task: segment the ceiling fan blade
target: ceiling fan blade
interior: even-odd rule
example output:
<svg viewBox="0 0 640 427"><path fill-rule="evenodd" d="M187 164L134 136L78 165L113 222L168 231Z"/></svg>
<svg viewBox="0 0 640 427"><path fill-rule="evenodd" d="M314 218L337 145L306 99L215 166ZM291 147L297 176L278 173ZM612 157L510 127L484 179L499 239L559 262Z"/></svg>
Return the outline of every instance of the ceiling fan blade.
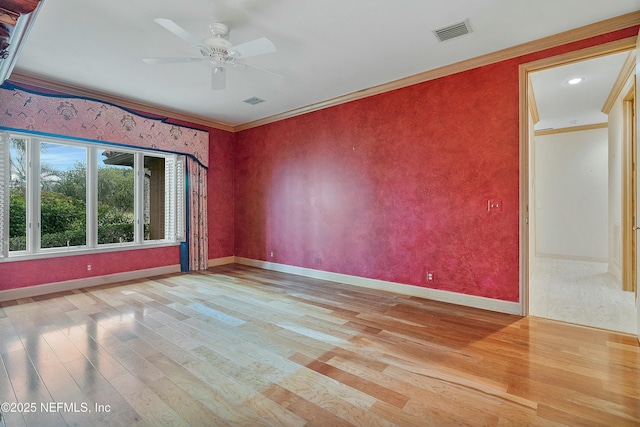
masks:
<svg viewBox="0 0 640 427"><path fill-rule="evenodd" d="M268 39L263 37L258 39L237 45L232 48L230 54L232 56L236 56L241 58L245 58L273 52L277 51L276 50L276 46Z"/></svg>
<svg viewBox="0 0 640 427"><path fill-rule="evenodd" d="M249 67L268 74L273 77L274 77L278 80L283 80L284 76L281 75L267 69L260 67L247 63L243 63L244 66Z"/></svg>
<svg viewBox="0 0 640 427"><path fill-rule="evenodd" d="M224 90L226 87L226 69L223 67L217 66L212 69L212 90Z"/></svg>
<svg viewBox="0 0 640 427"><path fill-rule="evenodd" d="M197 47L201 46L201 41L196 38L189 33L170 19L162 18L157 18L153 20L160 25L180 38L193 45Z"/></svg>
<svg viewBox="0 0 640 427"><path fill-rule="evenodd" d="M161 57L159 58L143 58L142 61L148 64L154 65L159 64L178 63L197 62L201 62L206 58L199 58L177 57Z"/></svg>

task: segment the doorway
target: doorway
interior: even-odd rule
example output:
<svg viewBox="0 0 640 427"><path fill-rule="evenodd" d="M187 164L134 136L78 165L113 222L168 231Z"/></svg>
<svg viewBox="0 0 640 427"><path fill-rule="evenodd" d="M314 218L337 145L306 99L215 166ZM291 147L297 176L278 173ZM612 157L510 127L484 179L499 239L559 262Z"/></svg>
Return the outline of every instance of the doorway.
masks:
<svg viewBox="0 0 640 427"><path fill-rule="evenodd" d="M635 294L623 289L623 273L627 275L631 255L627 253L623 237L627 231L623 212L632 212L628 205L623 207L623 197L631 179L623 171L625 160L632 158L623 145L624 127L617 122L623 119L623 100L629 87L634 40L624 40L521 66L521 96L525 87L522 122L527 124L521 135L527 141L522 146L523 185L524 243L522 309L525 314L622 332L636 333ZM603 112L608 103L615 105L614 123L609 127L609 116ZM587 107L595 102L596 109Z"/></svg>

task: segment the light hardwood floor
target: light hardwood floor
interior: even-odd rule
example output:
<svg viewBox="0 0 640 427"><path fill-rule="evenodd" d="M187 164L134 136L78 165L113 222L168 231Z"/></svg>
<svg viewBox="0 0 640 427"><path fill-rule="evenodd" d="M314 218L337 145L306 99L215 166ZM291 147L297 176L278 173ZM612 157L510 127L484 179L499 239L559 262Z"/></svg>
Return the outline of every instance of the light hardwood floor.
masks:
<svg viewBox="0 0 640 427"><path fill-rule="evenodd" d="M65 425L324 426L465 426L571 425L636 426L640 423L640 348L635 337L540 319L511 316L247 267L231 265L193 274L167 276L0 304L0 402L38 404L36 412L4 413L8 426ZM40 402L76 404L81 411L63 407L56 412L42 412ZM95 404L102 405L103 411L95 411ZM82 413L82 403L91 411Z"/></svg>
<svg viewBox="0 0 640 427"><path fill-rule="evenodd" d="M530 314L546 318L633 334L637 332L637 315L634 292L622 292L622 285L611 275L607 273L607 263L546 258L535 258L532 263L530 283Z"/></svg>

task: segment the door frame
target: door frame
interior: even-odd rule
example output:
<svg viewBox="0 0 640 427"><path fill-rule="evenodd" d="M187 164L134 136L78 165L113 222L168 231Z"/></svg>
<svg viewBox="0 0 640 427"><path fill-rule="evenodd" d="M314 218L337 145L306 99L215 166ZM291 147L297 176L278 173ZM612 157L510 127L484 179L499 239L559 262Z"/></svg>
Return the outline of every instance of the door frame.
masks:
<svg viewBox="0 0 640 427"><path fill-rule="evenodd" d="M529 242L534 238L530 234L529 220L530 150L530 114L532 114L529 94L531 90L530 79L530 73L542 70L611 54L634 50L636 46L637 36L634 36L619 40L526 63L519 65L519 118L520 176L520 227L519 234L520 252L519 256L520 266L520 277L519 296L520 314L526 317L529 313L529 279L530 275L529 268Z"/></svg>
<svg viewBox="0 0 640 427"><path fill-rule="evenodd" d="M638 224L638 219L636 218L637 200L636 194L637 172L636 164L637 146L635 139L635 116L634 111L636 107L635 98L636 87L634 82L628 93L623 98L623 139L622 143L623 155L623 163L622 232L622 256L623 262L622 267L623 291L636 292L637 281L636 262L637 238L635 228Z"/></svg>

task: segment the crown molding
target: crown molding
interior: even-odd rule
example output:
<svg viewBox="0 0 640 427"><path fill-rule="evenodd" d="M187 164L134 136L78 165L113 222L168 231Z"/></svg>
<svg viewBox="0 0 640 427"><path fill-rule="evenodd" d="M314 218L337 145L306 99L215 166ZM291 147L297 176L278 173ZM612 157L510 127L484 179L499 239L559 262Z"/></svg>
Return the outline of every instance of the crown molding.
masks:
<svg viewBox="0 0 640 427"><path fill-rule="evenodd" d="M633 49L629 54L605 102L601 111L608 115L613 107L617 98L618 98L627 82L631 78L636 66L636 53Z"/></svg>
<svg viewBox="0 0 640 427"><path fill-rule="evenodd" d="M577 126L563 128L551 129L547 129L535 131L535 136L543 136L564 133L583 131L598 129L604 129L608 128L608 123L599 123L597 124L593 124Z"/></svg>
<svg viewBox="0 0 640 427"><path fill-rule="evenodd" d="M66 95L76 96L106 102L127 109L139 111L150 114L159 116L188 122L230 132L235 131L233 126L221 123L205 118L181 113L176 111L139 102L129 99L85 88L81 88L60 82L48 80L33 75L17 72L13 72L10 77L9 81L13 83L28 85Z"/></svg>

